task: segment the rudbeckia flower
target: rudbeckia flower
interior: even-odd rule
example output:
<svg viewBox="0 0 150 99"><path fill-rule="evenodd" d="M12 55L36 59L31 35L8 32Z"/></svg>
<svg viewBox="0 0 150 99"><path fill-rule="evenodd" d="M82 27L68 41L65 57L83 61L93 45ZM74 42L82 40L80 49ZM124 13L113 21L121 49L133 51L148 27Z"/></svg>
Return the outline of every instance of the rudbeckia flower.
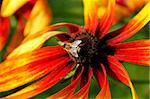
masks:
<svg viewBox="0 0 150 99"><path fill-rule="evenodd" d="M51 21L51 11L48 5L47 0L22 0L24 1L16 0L2 0L1 12L1 16L5 17L9 17L13 15L17 20L18 23L16 27L16 30L11 40L7 50L7 54L9 53L20 44L24 37L25 37L29 34L33 34L39 31L49 24Z"/></svg>
<svg viewBox="0 0 150 99"><path fill-rule="evenodd" d="M5 97L6 98L14 99L19 97L24 98L30 98L44 91L53 86L66 76L70 71L75 70L75 72L73 76L70 84L58 92L47 98L52 99L60 98L67 99L84 99L88 98L88 93L90 85L90 80L93 74L96 79L101 89L96 98L99 99L111 99L111 96L107 74L113 78L118 80L128 86L131 90L133 99L137 99L137 96L131 81L127 72L123 66L120 61L129 62L137 64L142 64L146 66L150 65L150 57L149 53L150 49L150 40L140 40L121 43L133 35L138 31L146 24L150 21L150 2L146 4L144 8L134 17L129 22L119 29L110 33L109 32L113 22L115 9L115 0L109 0L109 2L107 10L103 17L98 21L98 0L83 0L84 6L84 17L85 23L84 27L69 23L60 23L52 25L47 27L43 30L27 37L23 42L16 50L12 52L4 62L0 64L0 92L7 91L18 87L33 81L35 82ZM40 46L49 38L56 35L60 41L58 46L52 46L40 48ZM71 31L67 32L59 31L53 31L56 29L62 27L66 27ZM76 93L75 90L79 82L80 84L80 88ZM30 51L26 52L27 47ZM19 49L25 49L23 50L17 50Z"/></svg>
<svg viewBox="0 0 150 99"><path fill-rule="evenodd" d="M148 0L116 0L116 5L114 22L115 23L126 17L129 17L132 13L136 12L140 9L142 9L140 8L148 2ZM98 0L101 1L100 4L100 6L98 10L99 13L98 14L99 17L102 17L105 12L107 8L107 4L109 0Z"/></svg>

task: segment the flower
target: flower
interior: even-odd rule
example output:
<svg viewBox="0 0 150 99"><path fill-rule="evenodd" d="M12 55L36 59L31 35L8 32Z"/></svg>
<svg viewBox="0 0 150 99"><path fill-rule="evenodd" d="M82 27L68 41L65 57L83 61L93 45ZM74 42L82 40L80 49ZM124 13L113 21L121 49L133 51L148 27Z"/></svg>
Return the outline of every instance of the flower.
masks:
<svg viewBox="0 0 150 99"><path fill-rule="evenodd" d="M88 98L88 92L90 84L90 80L93 73L101 89L96 98L99 99L110 99L111 97L107 76L107 73L112 77L120 81L131 88L133 99L137 99L137 96L131 81L127 72L120 62L121 61L129 62L137 64L150 65L150 57L149 53L150 47L150 40L141 40L123 43L122 41L132 36L146 24L150 21L149 9L150 7L150 2L132 19L129 22L119 29L110 33L107 33L112 25L114 17L115 0L110 0L108 6L107 10L103 17L102 17L99 22L97 13L98 9L98 0L83 0L84 6L84 12L85 26L83 27L74 24L68 23L60 23L52 25L47 27L43 30L39 32L29 36L24 40L22 44L11 53L4 62L0 64L0 78L0 90L1 92L13 89L17 87L28 83L35 80L40 79L32 84L10 95L6 96L6 98L15 98L19 97L24 98L29 98L34 96L42 92L51 87L57 83L62 79L73 69L76 71L72 78L71 84L61 90L48 98L52 99L59 98L67 98L74 99L82 98L80 99ZM59 46L48 47L40 48L43 43L49 38L56 35L60 39ZM67 27L71 31L67 32L59 31L53 31L56 29L63 26ZM74 94L74 92L80 80L80 90ZM25 52L27 48L28 52ZM74 65L78 63L78 66Z"/></svg>
<svg viewBox="0 0 150 99"><path fill-rule="evenodd" d="M14 34L12 38L11 39L10 43L7 50L7 54L9 53L20 44L24 37L28 36L29 34L33 34L41 30L51 22L51 11L48 5L47 0L24 0L20 2L20 0L3 0L2 3L1 12L1 16L6 17L15 16L18 22L15 33L12 34Z"/></svg>
<svg viewBox="0 0 150 99"><path fill-rule="evenodd" d="M144 5L149 1L147 0L116 0L116 6L115 10L114 23L118 22L119 21L125 17L129 17L131 14L137 11ZM100 1L100 6L98 10L99 13L98 14L99 17L101 18L105 12L105 11L107 8L107 4L108 0L100 0L101 2Z"/></svg>

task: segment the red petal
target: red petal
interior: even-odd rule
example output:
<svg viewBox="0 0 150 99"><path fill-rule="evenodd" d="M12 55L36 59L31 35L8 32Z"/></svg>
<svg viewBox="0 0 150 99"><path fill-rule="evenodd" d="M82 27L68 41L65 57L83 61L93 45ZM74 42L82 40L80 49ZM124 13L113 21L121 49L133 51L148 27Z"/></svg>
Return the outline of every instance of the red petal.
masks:
<svg viewBox="0 0 150 99"><path fill-rule="evenodd" d="M105 67L101 64L101 66L102 70L98 69L94 69L94 75L96 78L99 85L100 87L101 85L101 90L97 96L96 95L96 99L111 99L110 88L109 90L109 85L106 73Z"/></svg>
<svg viewBox="0 0 150 99"><path fill-rule="evenodd" d="M3 48L7 40L9 29L10 25L9 18L5 17L1 17L0 15L0 50Z"/></svg>
<svg viewBox="0 0 150 99"><path fill-rule="evenodd" d="M75 64L74 63L70 63L72 64L62 66L59 68L53 71L44 78L37 82L17 92L13 94L6 97L7 98L12 98L10 99L14 98L13 99L20 97L26 99L34 96L48 89L49 88L50 88L58 82L64 77L65 77L65 76L72 68Z"/></svg>
<svg viewBox="0 0 150 99"><path fill-rule="evenodd" d="M60 58L50 61L46 61L42 63L43 62L37 62L29 64L13 70L6 72L1 75L0 76L1 80L0 78L0 90L1 92L4 91L12 89L25 84L29 82L33 81L45 75L54 69L59 67L65 64L70 61L69 57L60 57Z"/></svg>
<svg viewBox="0 0 150 99"><path fill-rule="evenodd" d="M118 30L111 33L113 36L114 34L114 37L107 41L109 45L113 45L114 44L122 41L127 39L133 35L137 32L143 27L150 21L150 9L149 11L150 7L150 1L138 14L125 25L121 28Z"/></svg>
<svg viewBox="0 0 150 99"><path fill-rule="evenodd" d="M84 68L82 66L81 68L79 67L76 72L73 78L73 79L72 83L60 91L53 95L47 98L50 99L62 98L63 97L65 99L69 98L67 99L71 98L71 97L74 92L79 81L81 77L81 75L83 71Z"/></svg>
<svg viewBox="0 0 150 99"><path fill-rule="evenodd" d="M84 8L84 14L85 28L87 31L92 31L90 32L95 33L97 28L98 22L98 0L83 0Z"/></svg>
<svg viewBox="0 0 150 99"><path fill-rule="evenodd" d="M120 62L114 57L113 56L109 56L108 59L109 64L110 68L116 75L118 79L119 80L131 88L131 92L132 92L133 99L138 99L135 91L131 81L130 80L129 76L127 72Z"/></svg>
<svg viewBox="0 0 150 99"><path fill-rule="evenodd" d="M90 67L88 74L88 79L86 83L77 93L73 95L72 99L87 99L88 97L88 92L90 85L90 80L92 76L92 69ZM84 74L84 76L85 76L85 75Z"/></svg>
<svg viewBox="0 0 150 99"><path fill-rule="evenodd" d="M10 71L26 65L38 62L42 62L42 63L49 60L50 62L50 59L58 58L59 57L67 54L67 52L63 49L64 48L60 46L56 46L54 47L48 47L39 49L32 52L23 54L19 56L11 58L6 60L2 63L0 65L1 68L0 69L1 73L0 71L0 74L6 73L4 72L8 72Z"/></svg>
<svg viewBox="0 0 150 99"><path fill-rule="evenodd" d="M101 19L100 22L99 28L100 28L99 36L100 40L104 35L105 37L105 35L109 30L111 27L113 23L115 10L115 0L109 0L108 8L107 9L105 13Z"/></svg>
<svg viewBox="0 0 150 99"><path fill-rule="evenodd" d="M136 64L141 64L149 66L150 64L150 52L149 54L150 50L150 40L141 40L137 41L129 42L126 43L113 45L116 47L115 56L117 59L122 61L135 63Z"/></svg>

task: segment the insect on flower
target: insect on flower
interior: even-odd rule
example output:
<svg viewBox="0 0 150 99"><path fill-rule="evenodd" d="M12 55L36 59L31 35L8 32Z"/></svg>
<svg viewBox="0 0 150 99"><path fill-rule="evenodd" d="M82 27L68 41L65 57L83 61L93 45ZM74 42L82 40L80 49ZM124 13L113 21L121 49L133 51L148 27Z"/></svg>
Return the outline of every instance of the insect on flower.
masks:
<svg viewBox="0 0 150 99"><path fill-rule="evenodd" d="M6 98L15 98L19 97L24 98L29 98L34 96L50 88L60 81L76 66L75 72L71 80L71 84L54 94L47 98L52 99L60 98L67 99L84 99L88 98L88 93L90 85L90 80L93 74L96 79L101 89L96 98L99 99L111 99L109 84L107 74L113 78L118 80L128 86L131 90L133 99L137 99L137 96L131 81L127 72L124 67L119 61L129 62L137 64L142 64L146 66L150 66L150 57L149 53L150 47L150 40L140 40L129 42L121 43L125 40L132 36L150 21L150 2L146 4L142 10L134 17L129 22L119 29L109 33L109 29L110 29L113 23L115 8L115 0L109 0L109 2L107 10L103 17L99 20L98 17L98 0L83 0L84 8L84 17L85 23L84 27L69 23L60 23L49 26L39 32L27 37L21 45L10 54L4 62L0 64L0 78L0 92L10 90L41 78L41 79L30 85L24 88L5 97ZM60 41L58 46L52 46L41 48L39 48L39 45L42 45L46 40L53 36L57 36ZM59 31L53 31L56 29L62 27L66 27L71 31L67 32ZM29 52L22 53L22 50L18 49L29 48L32 50ZM80 89L74 93L78 84L80 82ZM74 65L78 64L78 66Z"/></svg>

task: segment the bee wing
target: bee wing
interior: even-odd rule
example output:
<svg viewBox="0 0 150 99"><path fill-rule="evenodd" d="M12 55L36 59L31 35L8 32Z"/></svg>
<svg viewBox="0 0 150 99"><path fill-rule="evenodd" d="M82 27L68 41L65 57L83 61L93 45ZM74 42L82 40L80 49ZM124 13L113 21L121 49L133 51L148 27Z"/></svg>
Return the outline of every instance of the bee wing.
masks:
<svg viewBox="0 0 150 99"><path fill-rule="evenodd" d="M77 52L77 48L72 48L68 51L75 57L79 57Z"/></svg>
<svg viewBox="0 0 150 99"><path fill-rule="evenodd" d="M78 45L83 41L79 40L75 40L77 41L72 42L72 47L78 47Z"/></svg>

